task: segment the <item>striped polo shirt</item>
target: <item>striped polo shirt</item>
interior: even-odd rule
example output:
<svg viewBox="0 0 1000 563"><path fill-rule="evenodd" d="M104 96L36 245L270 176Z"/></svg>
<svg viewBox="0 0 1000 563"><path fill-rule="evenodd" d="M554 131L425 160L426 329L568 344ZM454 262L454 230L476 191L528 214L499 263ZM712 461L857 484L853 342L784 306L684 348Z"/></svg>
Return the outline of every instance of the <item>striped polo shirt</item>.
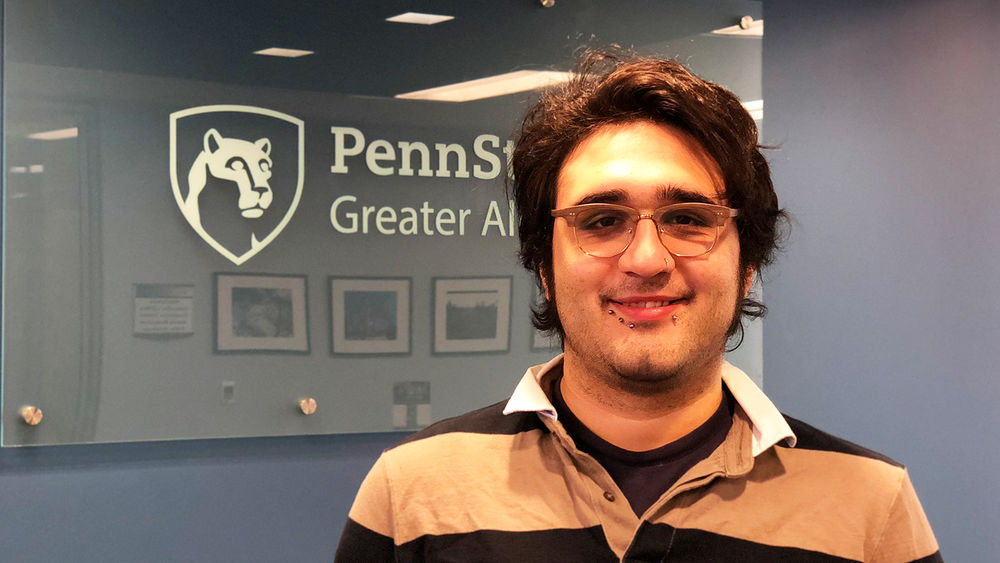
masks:
<svg viewBox="0 0 1000 563"><path fill-rule="evenodd" d="M553 368L561 364L559 356L548 363L528 369L509 400L431 426L383 453L364 481L354 503L337 552L336 561L576 562L749 561L853 561L882 562L941 561L937 544L904 467L890 459L781 414L745 373L726 362L721 375L736 401L732 426L723 444L679 478L643 515L637 516L611 477L591 456L578 450L560 423L545 390Z"/></svg>

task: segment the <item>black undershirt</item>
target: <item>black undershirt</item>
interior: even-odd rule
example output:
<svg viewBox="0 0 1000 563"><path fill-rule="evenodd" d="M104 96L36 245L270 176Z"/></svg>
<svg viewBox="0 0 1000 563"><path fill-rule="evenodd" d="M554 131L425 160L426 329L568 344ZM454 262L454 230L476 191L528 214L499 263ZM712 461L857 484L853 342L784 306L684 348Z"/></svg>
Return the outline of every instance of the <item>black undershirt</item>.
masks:
<svg viewBox="0 0 1000 563"><path fill-rule="evenodd" d="M560 389L561 378L553 383L552 400L560 421L579 449L595 458L608 472L627 499L636 515L640 516L670 488L679 477L698 462L705 458L723 442L732 424L733 398L724 385L725 395L715 413L703 424L688 434L668 444L652 450L636 452L620 448L604 440L592 432L575 417L564 401Z"/></svg>

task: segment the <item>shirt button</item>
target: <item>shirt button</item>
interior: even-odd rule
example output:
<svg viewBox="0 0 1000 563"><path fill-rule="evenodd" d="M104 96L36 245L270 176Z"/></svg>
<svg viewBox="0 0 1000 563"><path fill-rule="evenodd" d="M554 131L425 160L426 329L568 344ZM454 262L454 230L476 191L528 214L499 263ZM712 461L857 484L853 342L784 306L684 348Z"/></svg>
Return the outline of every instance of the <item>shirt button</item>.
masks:
<svg viewBox="0 0 1000 563"><path fill-rule="evenodd" d="M606 491L605 491L603 495L606 500L610 502L614 502L615 500L615 496L612 492Z"/></svg>

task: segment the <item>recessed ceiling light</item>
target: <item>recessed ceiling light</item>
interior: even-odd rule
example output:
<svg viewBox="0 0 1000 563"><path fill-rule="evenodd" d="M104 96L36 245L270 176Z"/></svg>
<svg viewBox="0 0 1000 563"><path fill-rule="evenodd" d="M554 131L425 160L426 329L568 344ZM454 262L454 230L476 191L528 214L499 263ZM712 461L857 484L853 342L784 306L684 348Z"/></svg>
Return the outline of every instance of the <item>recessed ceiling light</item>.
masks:
<svg viewBox="0 0 1000 563"><path fill-rule="evenodd" d="M27 138L39 140L59 140L78 137L78 128L74 127L73 128L69 128L32 133L27 135Z"/></svg>
<svg viewBox="0 0 1000 563"><path fill-rule="evenodd" d="M402 99L414 99L438 101L462 102L504 95L541 88L569 80L572 74L567 72L547 71L533 71L523 70L422 90L399 94L394 97Z"/></svg>
<svg viewBox="0 0 1000 563"><path fill-rule="evenodd" d="M314 51L285 48L272 47L263 50L255 51L254 54L281 57L294 58L314 54Z"/></svg>
<svg viewBox="0 0 1000 563"><path fill-rule="evenodd" d="M431 25L454 19L455 16L430 14L415 12L406 12L387 18L386 21L401 23L419 24L426 25Z"/></svg>
<svg viewBox="0 0 1000 563"><path fill-rule="evenodd" d="M749 112L751 116L754 120L758 121L762 120L763 116L763 100L761 99L759 100L755 100L743 102L743 107Z"/></svg>
<svg viewBox="0 0 1000 563"><path fill-rule="evenodd" d="M714 30L710 33L720 35L752 37L763 37L764 29L764 19L759 20L752 20L746 23L746 27L739 24Z"/></svg>

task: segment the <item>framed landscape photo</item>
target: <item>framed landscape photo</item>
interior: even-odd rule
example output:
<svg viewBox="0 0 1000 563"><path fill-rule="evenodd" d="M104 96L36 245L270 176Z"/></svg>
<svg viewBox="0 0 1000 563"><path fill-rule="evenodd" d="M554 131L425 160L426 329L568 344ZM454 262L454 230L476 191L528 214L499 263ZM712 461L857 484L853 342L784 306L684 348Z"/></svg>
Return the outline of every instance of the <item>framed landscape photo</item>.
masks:
<svg viewBox="0 0 1000 563"><path fill-rule="evenodd" d="M328 284L330 299L331 353L337 355L380 355L409 354L411 338L411 278L382 278L336 277L330 276Z"/></svg>
<svg viewBox="0 0 1000 563"><path fill-rule="evenodd" d="M284 275L216 273L214 277L215 311L215 352L236 352L309 353L307 290L306 275Z"/></svg>
<svg viewBox="0 0 1000 563"><path fill-rule="evenodd" d="M506 352L509 348L512 277L486 278L434 278L433 354L461 353Z"/></svg>

